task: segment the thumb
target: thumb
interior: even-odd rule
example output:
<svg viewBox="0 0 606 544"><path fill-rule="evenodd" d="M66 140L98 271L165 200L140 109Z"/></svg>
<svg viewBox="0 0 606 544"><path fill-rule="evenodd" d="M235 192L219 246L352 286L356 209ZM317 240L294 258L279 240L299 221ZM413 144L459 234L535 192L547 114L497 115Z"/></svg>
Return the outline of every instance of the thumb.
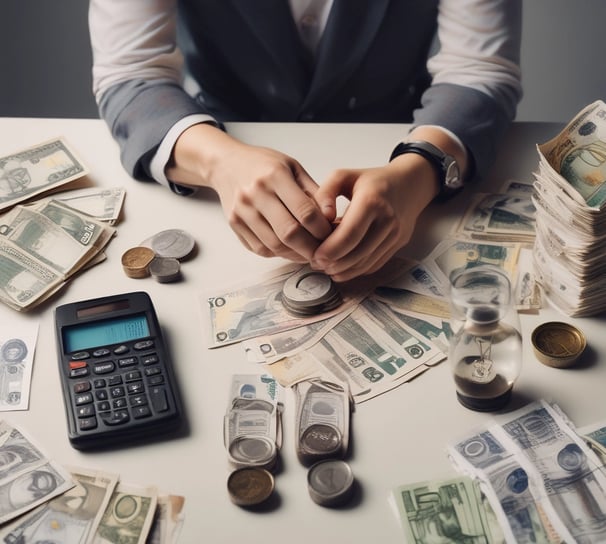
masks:
<svg viewBox="0 0 606 544"><path fill-rule="evenodd" d="M319 207L326 218L331 222L335 220L337 212L337 197L343 196L350 200L351 196L352 184L355 177L354 173L349 170L339 170L332 173L320 186L314 197Z"/></svg>

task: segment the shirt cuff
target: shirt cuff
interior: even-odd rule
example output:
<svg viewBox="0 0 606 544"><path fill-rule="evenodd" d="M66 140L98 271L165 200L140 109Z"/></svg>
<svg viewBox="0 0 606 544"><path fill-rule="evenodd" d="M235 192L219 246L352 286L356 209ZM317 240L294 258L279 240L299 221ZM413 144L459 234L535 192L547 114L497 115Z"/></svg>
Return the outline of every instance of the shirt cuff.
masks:
<svg viewBox="0 0 606 544"><path fill-rule="evenodd" d="M204 114L188 115L175 123L166 134L159 146L150 163L150 171L153 178L161 184L169 188L174 192L181 195L188 195L194 192L193 188L177 184L167 179L165 172L165 168L169 161L176 141L181 134L188 128L199 123L211 123L218 126L217 122L211 116Z"/></svg>

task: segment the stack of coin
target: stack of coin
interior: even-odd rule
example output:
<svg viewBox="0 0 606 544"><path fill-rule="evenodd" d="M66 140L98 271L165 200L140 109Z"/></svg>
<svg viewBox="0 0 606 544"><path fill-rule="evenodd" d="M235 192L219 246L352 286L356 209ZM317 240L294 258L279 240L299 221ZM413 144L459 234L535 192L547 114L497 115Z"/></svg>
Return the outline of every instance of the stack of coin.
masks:
<svg viewBox="0 0 606 544"><path fill-rule="evenodd" d="M144 278L150 275L157 281L162 283L173 282L181 279L181 266L180 262L191 254L195 246L195 241L189 233L179 229L169 229L160 232L145 240L138 246L127 250L122 257L122 265L127 276L133 278Z"/></svg>
<svg viewBox="0 0 606 544"><path fill-rule="evenodd" d="M285 281L282 292L282 302L285 309L293 315L300 317L314 315L332 310L338 307L343 301L342 297L335 284L330 277L323 273L306 268L295 273Z"/></svg>
<svg viewBox="0 0 606 544"><path fill-rule="evenodd" d="M354 487L354 477L351 468L345 461L336 459L330 459L317 462L308 470L308 489L310 496L314 502L322 506L331 507L339 506L344 504L351 498Z"/></svg>

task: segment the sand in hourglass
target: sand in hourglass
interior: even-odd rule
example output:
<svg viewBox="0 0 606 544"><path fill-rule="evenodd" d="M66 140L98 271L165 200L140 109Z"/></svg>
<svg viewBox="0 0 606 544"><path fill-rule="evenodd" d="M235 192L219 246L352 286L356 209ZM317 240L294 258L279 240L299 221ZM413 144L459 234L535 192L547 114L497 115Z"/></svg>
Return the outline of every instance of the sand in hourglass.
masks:
<svg viewBox="0 0 606 544"><path fill-rule="evenodd" d="M510 399L513 385L502 374L495 374L493 378L485 382L480 382L472 378L473 365L463 359L456 366L454 373L454 379L457 389L457 395L460 402L465 406L472 409L480 411L490 411L497 410L505 406ZM474 356L473 360L478 360Z"/></svg>

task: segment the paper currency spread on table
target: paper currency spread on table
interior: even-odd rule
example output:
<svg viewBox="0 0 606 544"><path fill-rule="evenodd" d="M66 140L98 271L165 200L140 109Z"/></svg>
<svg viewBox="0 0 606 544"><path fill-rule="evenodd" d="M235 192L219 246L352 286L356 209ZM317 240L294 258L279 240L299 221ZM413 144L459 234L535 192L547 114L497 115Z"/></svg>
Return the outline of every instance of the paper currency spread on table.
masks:
<svg viewBox="0 0 606 544"><path fill-rule="evenodd" d="M116 232L112 225L118 220L125 192L122 188L103 189L93 188L64 191L73 183L87 174L88 170L64 140L56 139L0 158L0 210L4 211L0 217L0 301L17 311L25 311L41 303L55 293L78 272L105 260L104 249Z"/></svg>
<svg viewBox="0 0 606 544"><path fill-rule="evenodd" d="M161 492L154 485L135 485L122 482L117 474L75 467L65 467L47 458L40 448L22 431L4 421L0 421L0 537L3 542L58 542L73 544L83 544L99 542L130 542L142 544L148 542L176 544L183 522L184 497Z"/></svg>
<svg viewBox="0 0 606 544"><path fill-rule="evenodd" d="M433 542L506 542L511 544L577 542L590 544L606 542L606 473L603 462L606 451L606 421L577 430L557 405L537 401L486 426L471 431L448 446L448 454L460 477L443 481L413 483L394 488L389 498L410 543L423 544Z"/></svg>

